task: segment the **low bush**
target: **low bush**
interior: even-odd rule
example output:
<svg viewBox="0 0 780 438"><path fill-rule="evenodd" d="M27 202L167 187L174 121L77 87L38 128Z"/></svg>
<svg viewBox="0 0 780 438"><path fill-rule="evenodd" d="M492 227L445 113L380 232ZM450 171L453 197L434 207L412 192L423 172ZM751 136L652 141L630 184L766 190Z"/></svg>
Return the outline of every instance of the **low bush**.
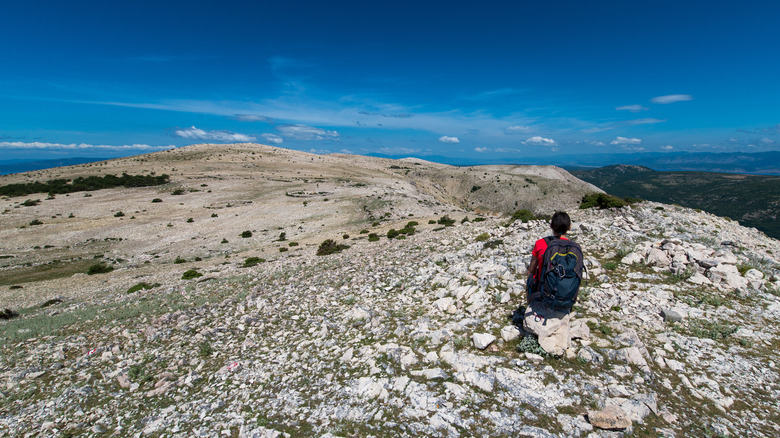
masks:
<svg viewBox="0 0 780 438"><path fill-rule="evenodd" d="M486 233L482 233L476 237L476 241L478 242L482 242L487 241L490 237L489 233L485 232Z"/></svg>
<svg viewBox="0 0 780 438"><path fill-rule="evenodd" d="M121 211L119 211L114 214L114 217L122 217L126 215Z"/></svg>
<svg viewBox="0 0 780 438"><path fill-rule="evenodd" d="M155 203L160 203L164 201L160 198L155 198L150 202Z"/></svg>
<svg viewBox="0 0 780 438"><path fill-rule="evenodd" d="M436 224L437 222L438 221L432 219L428 221L428 224Z"/></svg>
<svg viewBox="0 0 780 438"><path fill-rule="evenodd" d="M192 218L188 218L186 222L189 223L193 223L194 221L194 219Z"/></svg>
<svg viewBox="0 0 780 438"><path fill-rule="evenodd" d="M370 233L368 236L368 241L370 242L379 241L380 239L377 233Z"/></svg>
<svg viewBox="0 0 780 438"><path fill-rule="evenodd" d="M203 276L203 274L199 273L197 270L193 269L184 272L181 278L181 279L185 280L197 278Z"/></svg>
<svg viewBox="0 0 780 438"><path fill-rule="evenodd" d="M186 259L183 258L179 256L178 255L174 261L174 264L182 264L187 262Z"/></svg>
<svg viewBox="0 0 780 438"><path fill-rule="evenodd" d="M38 199L33 200L29 199L28 199L23 202L19 204L22 206L35 206L39 204L40 204L41 201Z"/></svg>
<svg viewBox="0 0 780 438"><path fill-rule="evenodd" d="M445 215L437 221L438 224L443 225L446 227L452 226L455 224L455 220L448 217L450 216L446 215Z"/></svg>
<svg viewBox="0 0 780 438"><path fill-rule="evenodd" d="M503 244L505 242L501 239L493 239L495 240L491 240L484 242L483 247L483 249L493 249L498 247L498 246Z"/></svg>
<svg viewBox="0 0 780 438"><path fill-rule="evenodd" d="M29 224L31 226L39 225L43 224L43 222L37 219L33 219Z"/></svg>
<svg viewBox="0 0 780 438"><path fill-rule="evenodd" d="M187 192L183 189L179 188L180 189L176 189L171 192L172 195L177 195L175 196L182 195L183 195Z"/></svg>
<svg viewBox="0 0 780 438"><path fill-rule="evenodd" d="M252 233L251 231L247 230L245 231L243 231L240 235L240 237L245 238L251 238L253 234Z"/></svg>
<svg viewBox="0 0 780 438"><path fill-rule="evenodd" d="M349 246L342 244L337 244L333 239L327 239L321 243L317 251L316 255L321 256L333 254L349 248Z"/></svg>
<svg viewBox="0 0 780 438"><path fill-rule="evenodd" d="M602 193L591 193L583 196L579 207L580 209L595 208L603 209L612 208L618 208L641 201L635 198L620 198L615 196Z"/></svg>
<svg viewBox="0 0 780 438"><path fill-rule="evenodd" d="M516 221L519 220L524 223L526 223L532 220L536 219L536 217L530 210L526 209L521 209L514 212L506 226L510 225Z"/></svg>
<svg viewBox="0 0 780 438"><path fill-rule="evenodd" d="M115 269L111 266L100 263L101 264L97 264L91 265L88 269L87 274L92 275L112 272Z"/></svg>
<svg viewBox="0 0 780 438"><path fill-rule="evenodd" d="M250 267L255 266L260 263L265 262L265 259L264 259L257 257L250 257L245 259L243 267Z"/></svg>
<svg viewBox="0 0 780 438"><path fill-rule="evenodd" d="M141 282L129 288L127 291L128 294L137 292L141 290L145 290L152 289L156 287L159 287L161 285L158 283L150 284L145 282Z"/></svg>

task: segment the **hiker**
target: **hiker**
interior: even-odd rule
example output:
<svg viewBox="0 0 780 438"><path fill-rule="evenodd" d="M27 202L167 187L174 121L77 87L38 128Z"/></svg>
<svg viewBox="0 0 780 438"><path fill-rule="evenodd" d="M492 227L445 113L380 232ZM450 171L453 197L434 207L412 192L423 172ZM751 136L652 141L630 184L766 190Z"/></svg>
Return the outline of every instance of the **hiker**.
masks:
<svg viewBox="0 0 780 438"><path fill-rule="evenodd" d="M549 223L554 235L537 240L533 248L531 260L528 270L527 291L527 305L523 320L523 329L537 335L540 346L547 352L554 355L562 355L570 345L570 315L571 309L576 300L580 282L582 278L583 260L582 251L578 244L567 239L565 235L571 228L571 219L566 212L556 212Z"/></svg>

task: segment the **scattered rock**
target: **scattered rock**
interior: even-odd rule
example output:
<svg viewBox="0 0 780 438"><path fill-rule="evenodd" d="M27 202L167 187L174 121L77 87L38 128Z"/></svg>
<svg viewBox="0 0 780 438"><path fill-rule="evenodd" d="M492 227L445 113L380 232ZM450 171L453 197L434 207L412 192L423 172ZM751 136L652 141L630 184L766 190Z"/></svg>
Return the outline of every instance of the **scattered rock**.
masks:
<svg viewBox="0 0 780 438"><path fill-rule="evenodd" d="M477 349L484 350L492 343L496 340L496 337L490 334L484 333L476 333L472 335L472 340L474 345Z"/></svg>
<svg viewBox="0 0 780 438"><path fill-rule="evenodd" d="M600 411L588 411L588 421L595 427L607 430L624 430L631 426L632 422L621 408L617 406L609 406Z"/></svg>

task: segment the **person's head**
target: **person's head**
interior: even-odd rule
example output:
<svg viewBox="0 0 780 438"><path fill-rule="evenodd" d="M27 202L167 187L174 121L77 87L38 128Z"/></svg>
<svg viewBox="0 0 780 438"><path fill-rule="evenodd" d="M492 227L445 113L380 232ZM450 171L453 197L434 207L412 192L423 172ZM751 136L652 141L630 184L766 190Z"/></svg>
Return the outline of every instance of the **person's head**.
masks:
<svg viewBox="0 0 780 438"><path fill-rule="evenodd" d="M568 214L564 212L556 212L552 217L550 225L554 235L558 236L563 235L570 230L571 226L571 222L570 218Z"/></svg>

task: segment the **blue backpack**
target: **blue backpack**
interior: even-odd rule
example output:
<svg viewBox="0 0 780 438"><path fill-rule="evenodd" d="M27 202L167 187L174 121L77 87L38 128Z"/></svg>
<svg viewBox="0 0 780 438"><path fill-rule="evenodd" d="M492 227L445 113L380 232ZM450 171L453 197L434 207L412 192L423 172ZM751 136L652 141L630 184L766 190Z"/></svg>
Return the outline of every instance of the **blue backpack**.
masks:
<svg viewBox="0 0 780 438"><path fill-rule="evenodd" d="M569 313L576 301L582 277L583 266L583 254L580 246L571 240L559 239L552 237L543 238L547 243L547 248L544 252L540 274L536 282L532 286L533 290L529 290L528 302L531 303L540 298L543 303L556 310Z"/></svg>

